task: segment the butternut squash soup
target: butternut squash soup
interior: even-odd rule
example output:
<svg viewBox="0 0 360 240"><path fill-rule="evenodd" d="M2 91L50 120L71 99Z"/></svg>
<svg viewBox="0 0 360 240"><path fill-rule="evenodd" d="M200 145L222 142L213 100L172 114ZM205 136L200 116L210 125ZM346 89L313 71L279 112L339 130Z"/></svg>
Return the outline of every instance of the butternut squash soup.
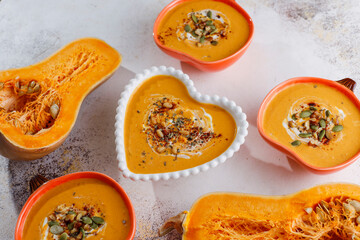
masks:
<svg viewBox="0 0 360 240"><path fill-rule="evenodd" d="M207 162L221 155L232 143L236 134L236 124L232 116L225 110L215 105L200 103L193 99L189 94L185 85L175 77L163 75L158 75L146 80L138 87L130 98L126 109L124 133L125 137L125 146L127 166L134 173L160 173L176 171L191 168Z"/></svg>
<svg viewBox="0 0 360 240"><path fill-rule="evenodd" d="M265 133L278 142L291 149L300 157L311 165L318 167L330 167L338 165L348 160L360 151L360 111L350 99L335 88L324 84L316 83L297 83L287 87L275 95L265 110L264 117L263 126Z"/></svg>
<svg viewBox="0 0 360 240"><path fill-rule="evenodd" d="M159 26L157 36L160 42L164 45L175 50L185 53L197 59L204 61L216 61L227 57L233 54L243 47L249 38L250 30L249 25L244 16L232 7L220 1L208 0L190 0L182 3L175 7L164 16Z"/></svg>
<svg viewBox="0 0 360 240"><path fill-rule="evenodd" d="M128 210L120 194L111 186L99 180L91 178L82 178L66 182L46 192L32 208L26 220L22 237L23 240L54 240L67 240L84 239L88 240L103 239L120 239L118 240L126 239L129 233L130 225L130 219Z"/></svg>

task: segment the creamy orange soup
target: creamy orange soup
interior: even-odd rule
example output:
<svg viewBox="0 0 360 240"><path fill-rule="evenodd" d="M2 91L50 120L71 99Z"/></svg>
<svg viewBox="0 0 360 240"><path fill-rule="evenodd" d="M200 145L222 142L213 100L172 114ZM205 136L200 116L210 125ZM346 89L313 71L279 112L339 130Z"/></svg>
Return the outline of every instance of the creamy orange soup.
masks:
<svg viewBox="0 0 360 240"><path fill-rule="evenodd" d="M114 188L103 182L97 179L83 178L64 183L46 192L32 208L26 219L22 239L27 240L37 240L42 239L46 240L59 239L61 234L52 234L53 230L50 227L54 221L64 230L68 228L69 221L64 225L59 219L55 219L51 217L54 213L60 213L61 209L65 208L64 218L75 211L78 216L80 210L84 211L83 215L73 220L82 223L85 216L97 222L96 228L92 226L94 224L89 222L88 226L81 225L84 230L86 237L82 239L91 240L100 239L104 240L109 239L126 239L128 235L131 223L128 210L123 200L120 195ZM93 217L85 214L85 210L92 211ZM75 240L80 231L73 232ZM68 237L71 240L71 231L67 231ZM99 222L95 220L102 218L105 222ZM75 224L71 229L77 228ZM65 209L71 207L71 209Z"/></svg>
<svg viewBox="0 0 360 240"><path fill-rule="evenodd" d="M292 150L311 165L319 167L329 167L339 165L352 157L360 151L360 111L350 99L333 87L317 83L299 83L290 86L278 93L270 102L265 112L263 123L264 130L271 138Z"/></svg>
<svg viewBox="0 0 360 240"><path fill-rule="evenodd" d="M147 80L138 87L130 98L126 111L125 124L125 146L127 166L133 173L161 173L181 170L197 166L207 162L221 155L232 143L236 134L236 124L232 116L225 110L215 105L200 103L191 98L184 84L179 80L171 76L160 75L151 78Z"/></svg>
<svg viewBox="0 0 360 240"><path fill-rule="evenodd" d="M162 44L171 48L190 55L202 61L216 61L227 57L233 54L245 45L249 37L250 28L248 23L242 14L230 6L221 2L210 0L194 0L181 3L165 15L160 24L157 35L158 38Z"/></svg>

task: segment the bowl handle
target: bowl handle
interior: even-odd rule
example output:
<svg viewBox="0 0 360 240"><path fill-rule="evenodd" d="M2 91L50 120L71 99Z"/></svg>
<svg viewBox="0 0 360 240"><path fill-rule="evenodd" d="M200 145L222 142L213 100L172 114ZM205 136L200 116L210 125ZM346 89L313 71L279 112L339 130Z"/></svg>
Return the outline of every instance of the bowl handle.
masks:
<svg viewBox="0 0 360 240"><path fill-rule="evenodd" d="M336 82L346 87L352 91L353 92L356 85L356 82L353 80L349 78L345 78L337 81Z"/></svg>
<svg viewBox="0 0 360 240"><path fill-rule="evenodd" d="M29 183L31 192L31 194L37 190L35 189L37 189L42 185L48 181L50 180L41 175L37 175L35 176L31 179Z"/></svg>

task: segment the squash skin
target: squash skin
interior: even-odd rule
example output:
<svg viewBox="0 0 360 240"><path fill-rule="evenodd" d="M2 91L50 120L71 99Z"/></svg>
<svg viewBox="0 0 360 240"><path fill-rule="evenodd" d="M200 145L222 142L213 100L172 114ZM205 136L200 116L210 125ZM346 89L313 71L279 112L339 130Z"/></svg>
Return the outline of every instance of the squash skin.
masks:
<svg viewBox="0 0 360 240"><path fill-rule="evenodd" d="M332 197L342 196L357 200L360 200L360 186L352 184L335 183L337 184L327 184L318 186L300 191L294 194L283 196L267 196L233 193L214 193L205 195L196 201L189 212L182 226L184 231L182 240L220 239L222 238L211 238L207 232L202 226L208 222L214 215L219 214L230 216L235 216L240 218L262 220L285 221L290 228L291 221L307 213L303 210L308 207L313 207L322 200L326 200Z"/></svg>
<svg viewBox="0 0 360 240"><path fill-rule="evenodd" d="M50 153L60 146L66 139L75 123L82 102L87 95L112 76L119 66L121 61L121 55L113 48L101 40L94 38L84 38L72 42L65 46L49 57L42 61L33 65L22 68L0 71L0 82L4 82L8 79L13 79L17 77L37 80L42 81L57 81L50 77L61 76L64 72L63 66L73 66L71 61L83 53L91 52L90 57L95 56L96 60L85 66L85 70L81 71L78 75L74 74L69 76L72 85L70 90L64 86L65 89L62 96L61 108L57 118L51 127L40 133L29 136L24 134L20 130L4 120L0 120L0 154L12 160L32 160L40 158Z"/></svg>

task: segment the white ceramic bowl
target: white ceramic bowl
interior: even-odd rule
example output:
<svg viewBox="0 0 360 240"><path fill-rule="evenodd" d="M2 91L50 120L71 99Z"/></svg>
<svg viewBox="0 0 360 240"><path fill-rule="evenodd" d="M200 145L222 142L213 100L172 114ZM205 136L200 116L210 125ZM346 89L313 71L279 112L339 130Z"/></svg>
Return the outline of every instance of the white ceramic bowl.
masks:
<svg viewBox="0 0 360 240"><path fill-rule="evenodd" d="M187 74L184 73L171 67L159 66L161 67L152 67L149 69L144 70L143 74L136 74L135 78L131 79L128 85L126 85L124 90L118 103L116 118L115 129L116 145L117 157L119 161L119 167L125 177L128 177L134 180L142 180L146 181L151 180L156 181L161 179L166 180L171 178L176 179L181 176L186 177L192 174L196 174L202 171L205 171L212 167L216 167L220 163L225 162L228 158L232 157L234 153L240 149L240 145L243 144L248 133L248 124L245 113L243 113L241 107L237 106L235 102L231 101L224 97L204 95L196 91L194 84ZM233 142L225 152L210 161L195 167L179 171L153 174L139 174L131 172L127 167L124 142L124 127L126 108L130 97L135 89L144 81L156 75L168 75L173 76L182 81L186 87L191 97L202 103L210 103L221 107L229 112L236 122L237 132L236 136Z"/></svg>

